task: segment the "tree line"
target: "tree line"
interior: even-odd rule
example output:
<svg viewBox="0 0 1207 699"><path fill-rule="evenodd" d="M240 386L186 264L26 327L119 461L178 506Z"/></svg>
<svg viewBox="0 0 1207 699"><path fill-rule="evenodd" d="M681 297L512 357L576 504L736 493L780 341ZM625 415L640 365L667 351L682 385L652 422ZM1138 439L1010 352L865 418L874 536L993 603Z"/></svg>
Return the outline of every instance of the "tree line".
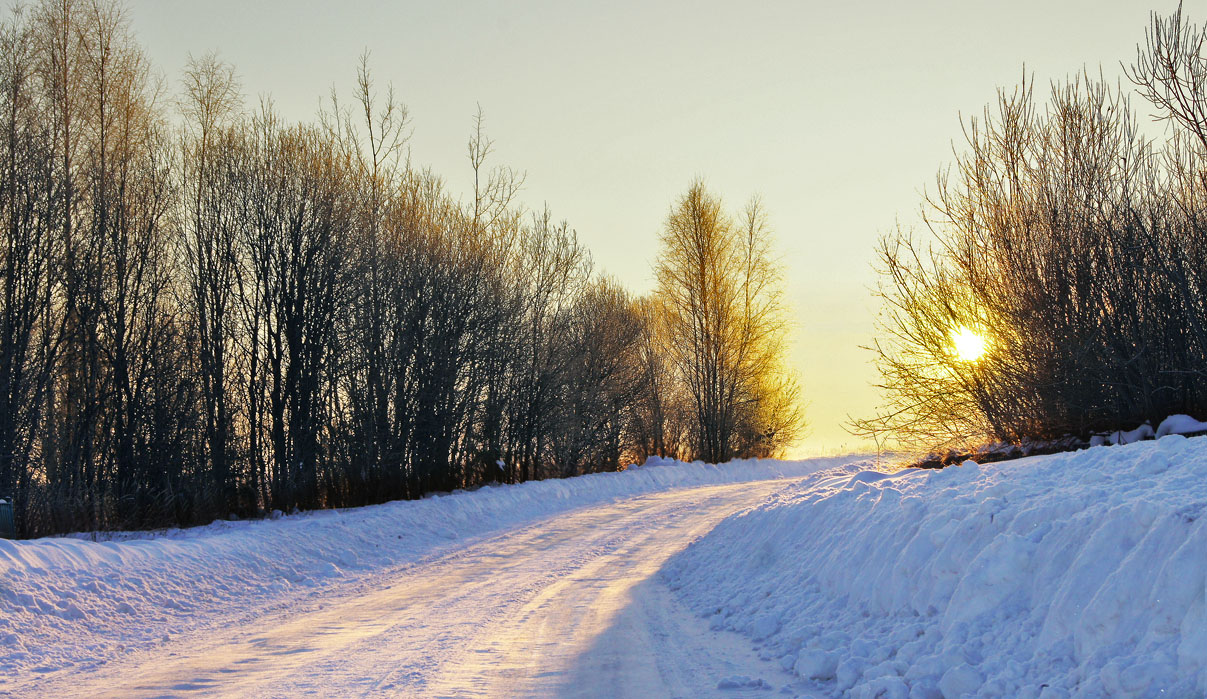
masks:
<svg viewBox="0 0 1207 699"><path fill-rule="evenodd" d="M880 292L884 305L876 353L887 401L879 416L855 423L860 432L927 449L996 440L1013 443L1110 433L1178 413L1207 416L1207 191L1207 31L1190 23L1179 10L1166 18L1155 14L1134 62L1125 68L1130 88L1085 74L1052 84L1044 103L1030 78L1011 90L1000 90L995 104L964 124L965 149L941 175L925 206L927 234L900 231L884 238L879 251ZM965 328L986 338L986 354L972 362L954 350L953 333ZM1160 137L1145 136L1132 100L1136 95L1167 129Z"/></svg>
<svg viewBox="0 0 1207 699"><path fill-rule="evenodd" d="M516 203L524 175L488 164L492 147L479 110L466 148L475 186L464 201L451 195L438 175L410 163L408 112L389 89L379 90L364 59L350 101L333 95L313 123L288 123L266 102L248 109L234 69L211 54L191 61L176 90L156 79L118 4L104 0L46 0L14 13L0 32L0 494L14 498L19 534L196 524L227 516L359 505L475 486L619 469L653 455L714 461L777 454L799 434L798 392L783 364L785 316L764 212L756 202L736 224L699 182L673 207L664 229L658 291L640 298L594 270L589 254L566 223Z"/></svg>

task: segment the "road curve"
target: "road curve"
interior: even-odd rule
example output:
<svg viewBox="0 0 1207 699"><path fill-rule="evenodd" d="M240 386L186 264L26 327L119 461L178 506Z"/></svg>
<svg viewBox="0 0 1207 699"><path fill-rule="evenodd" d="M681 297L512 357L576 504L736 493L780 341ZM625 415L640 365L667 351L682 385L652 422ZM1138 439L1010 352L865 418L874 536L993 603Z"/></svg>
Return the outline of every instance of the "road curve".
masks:
<svg viewBox="0 0 1207 699"><path fill-rule="evenodd" d="M714 632L680 606L654 575L667 559L729 515L753 505L793 481L778 480L676 490L573 511L507 531L342 592L262 616L244 627L227 629L203 639L183 638L156 650L133 654L93 671L52 677L32 687L39 695L149 697L182 696L296 697L305 696L540 697L768 696L765 690L717 690L719 680L739 674L764 679L778 688L791 679L771 664L758 659L745 640L726 632Z"/></svg>

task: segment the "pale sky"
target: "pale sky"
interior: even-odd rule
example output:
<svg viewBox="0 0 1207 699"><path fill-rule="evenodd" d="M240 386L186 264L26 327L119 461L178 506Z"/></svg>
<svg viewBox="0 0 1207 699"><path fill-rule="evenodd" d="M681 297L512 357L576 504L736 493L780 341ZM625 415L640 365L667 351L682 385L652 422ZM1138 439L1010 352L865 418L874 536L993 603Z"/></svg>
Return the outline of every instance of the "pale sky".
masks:
<svg viewBox="0 0 1207 699"><path fill-rule="evenodd" d="M897 225L917 225L922 195L960 137L959 114L979 113L998 88L1018 83L1025 63L1041 86L1087 67L1114 81L1143 38L1149 11L1172 12L1175 1L1150 6L1131 0L1063 0L860 2L453 2L132 0L129 15L141 43L175 90L188 55L214 50L238 69L249 105L268 95L289 120L310 121L332 86L350 97L359 55L368 48L378 83L391 82L413 117L412 158L443 176L455 194L473 185L465 148L477 102L485 109L487 131L496 143L495 162L528 173L521 201L568 220L601 268L638 293L651 289L658 231L672 203L698 175L736 212L752 194L761 194L777 235L796 319L792 360L803 382L811 430L801 454L858 446L842 427L849 416L868 416L877 403L870 352L859 349L874 337L873 260L876 240ZM1207 6L1186 4L1191 20L1207 21Z"/></svg>

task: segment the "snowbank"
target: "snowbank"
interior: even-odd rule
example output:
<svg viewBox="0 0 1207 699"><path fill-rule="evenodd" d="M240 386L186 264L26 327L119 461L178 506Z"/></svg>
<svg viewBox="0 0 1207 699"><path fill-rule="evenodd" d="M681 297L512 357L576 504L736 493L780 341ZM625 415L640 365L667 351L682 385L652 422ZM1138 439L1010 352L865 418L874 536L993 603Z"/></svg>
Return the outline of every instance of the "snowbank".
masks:
<svg viewBox="0 0 1207 699"><path fill-rule="evenodd" d="M695 611L711 617L713 626L746 633L761 646L761 653L801 676L802 689L839 697L953 697L965 695L1032 697L1101 696L1203 696L1207 691L1207 439L1170 435L1155 441L979 466L971 462L938 471L908 470L889 476L849 466L818 474L788 489L766 506L732 517L673 559L662 574Z"/></svg>
<svg viewBox="0 0 1207 699"><path fill-rule="evenodd" d="M404 565L445 549L450 545L579 507L675 488L803 475L838 464L836 458L798 462L746 461L719 466L655 462L623 472L485 488L471 492L348 510L311 512L270 521L217 522L208 526L104 542L67 538L0 542L0 690L27 673L94 665L117 653L161 643L173 634L238 623L273 605L393 566Z"/></svg>
<svg viewBox="0 0 1207 699"><path fill-rule="evenodd" d="M1199 421L1188 415L1179 414L1170 416L1160 423L1156 431L1155 436L1159 438L1171 434L1178 434L1189 435L1207 432L1207 423Z"/></svg>
<svg viewBox="0 0 1207 699"><path fill-rule="evenodd" d="M1199 421L1191 416L1182 414L1174 414L1161 421L1155 431L1149 422L1129 431L1118 431L1108 434L1094 435L1089 441L1088 446L1115 445L1124 445L1174 434L1187 436L1200 435L1207 432L1207 423Z"/></svg>

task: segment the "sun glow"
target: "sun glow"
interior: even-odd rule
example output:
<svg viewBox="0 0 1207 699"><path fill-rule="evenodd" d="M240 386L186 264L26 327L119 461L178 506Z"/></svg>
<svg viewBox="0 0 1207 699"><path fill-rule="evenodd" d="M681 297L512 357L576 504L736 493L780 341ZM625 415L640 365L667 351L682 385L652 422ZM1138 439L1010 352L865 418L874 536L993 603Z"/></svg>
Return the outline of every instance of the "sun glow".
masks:
<svg viewBox="0 0 1207 699"><path fill-rule="evenodd" d="M951 339L957 359L967 362L976 362L985 354L987 345L985 338L966 326L962 326L952 331Z"/></svg>

